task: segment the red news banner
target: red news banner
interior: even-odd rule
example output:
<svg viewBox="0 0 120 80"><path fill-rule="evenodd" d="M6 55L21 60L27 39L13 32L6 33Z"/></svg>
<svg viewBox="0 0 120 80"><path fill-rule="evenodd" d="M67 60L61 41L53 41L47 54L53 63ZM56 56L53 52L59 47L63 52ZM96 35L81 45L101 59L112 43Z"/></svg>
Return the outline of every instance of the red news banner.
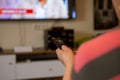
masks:
<svg viewBox="0 0 120 80"><path fill-rule="evenodd" d="M3 14L33 14L33 9L27 9L15 8L0 8L0 15Z"/></svg>

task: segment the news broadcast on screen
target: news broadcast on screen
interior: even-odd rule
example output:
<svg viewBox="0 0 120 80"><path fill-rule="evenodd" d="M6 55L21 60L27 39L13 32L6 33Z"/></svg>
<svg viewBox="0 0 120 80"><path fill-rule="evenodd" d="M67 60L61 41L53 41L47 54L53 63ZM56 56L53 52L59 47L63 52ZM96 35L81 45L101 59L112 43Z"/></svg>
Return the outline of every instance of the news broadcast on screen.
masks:
<svg viewBox="0 0 120 80"><path fill-rule="evenodd" d="M74 0L0 0L0 20L18 20L22 19L20 20L24 19L22 20L27 19L39 20L50 19L71 19L69 18L73 19L76 18L75 4L73 4L74 2Z"/></svg>

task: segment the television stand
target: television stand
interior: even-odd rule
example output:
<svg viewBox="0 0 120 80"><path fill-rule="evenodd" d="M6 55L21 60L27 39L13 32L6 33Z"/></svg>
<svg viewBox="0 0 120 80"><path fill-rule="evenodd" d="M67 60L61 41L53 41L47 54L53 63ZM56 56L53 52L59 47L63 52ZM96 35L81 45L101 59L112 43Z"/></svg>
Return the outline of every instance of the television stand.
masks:
<svg viewBox="0 0 120 80"><path fill-rule="evenodd" d="M1 64L0 71L0 75L1 73L0 78L2 80L15 80L28 79L49 78L51 79L55 77L62 77L64 72L64 67L62 63L58 60L56 55L55 52L55 51L50 50L34 49L33 52L17 53L14 52L14 50L6 50L0 53L0 66ZM9 76L8 74L9 72Z"/></svg>

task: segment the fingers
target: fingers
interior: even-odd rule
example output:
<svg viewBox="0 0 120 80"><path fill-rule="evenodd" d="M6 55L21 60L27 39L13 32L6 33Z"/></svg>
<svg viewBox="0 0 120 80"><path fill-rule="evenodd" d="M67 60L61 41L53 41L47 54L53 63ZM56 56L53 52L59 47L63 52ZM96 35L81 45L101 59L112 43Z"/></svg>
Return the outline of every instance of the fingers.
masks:
<svg viewBox="0 0 120 80"><path fill-rule="evenodd" d="M62 48L61 46L62 49L58 48L56 49L56 53L58 57L58 58L65 66L69 66L67 65L72 64L74 55L73 54L72 50L68 47L66 45L62 45Z"/></svg>
<svg viewBox="0 0 120 80"><path fill-rule="evenodd" d="M62 45L62 50L68 50L68 47L66 45Z"/></svg>
<svg viewBox="0 0 120 80"><path fill-rule="evenodd" d="M56 49L56 52L60 53L64 51L62 50L66 50L67 46L63 45L62 45L61 49L59 48Z"/></svg>
<svg viewBox="0 0 120 80"><path fill-rule="evenodd" d="M63 51L61 49L57 48L56 51L57 53L61 53Z"/></svg>
<svg viewBox="0 0 120 80"><path fill-rule="evenodd" d="M58 53L62 53L69 52L71 49L65 45L61 45L63 46L61 48L63 49L61 49L57 48L56 51Z"/></svg>
<svg viewBox="0 0 120 80"><path fill-rule="evenodd" d="M56 48L56 53L58 57L58 58L65 66L64 61L64 56L63 58L64 51L58 48L57 50Z"/></svg>

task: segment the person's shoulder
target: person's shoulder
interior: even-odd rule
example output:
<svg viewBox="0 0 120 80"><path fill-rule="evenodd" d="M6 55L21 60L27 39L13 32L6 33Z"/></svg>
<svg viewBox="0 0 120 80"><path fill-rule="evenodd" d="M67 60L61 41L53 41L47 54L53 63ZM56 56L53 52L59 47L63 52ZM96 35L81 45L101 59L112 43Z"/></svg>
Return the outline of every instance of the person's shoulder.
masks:
<svg viewBox="0 0 120 80"><path fill-rule="evenodd" d="M119 27L112 29L106 32L104 32L104 33L89 40L83 43L79 46L78 51L81 50L85 50L86 48L88 52L90 49L90 52L93 48L93 50L98 49L99 51L100 47L102 50L102 48L106 48L108 46L113 46L120 45L120 27Z"/></svg>
<svg viewBox="0 0 120 80"><path fill-rule="evenodd" d="M112 29L105 33L110 34L115 34L120 32L120 26L118 26Z"/></svg>
<svg viewBox="0 0 120 80"><path fill-rule="evenodd" d="M87 42L87 43L91 42L102 41L100 40L104 41L105 38L105 40L108 39L113 39L111 40L118 38L116 39L120 39L120 34L119 36L120 32L120 26L118 27L117 27L108 31L107 31L96 37Z"/></svg>

